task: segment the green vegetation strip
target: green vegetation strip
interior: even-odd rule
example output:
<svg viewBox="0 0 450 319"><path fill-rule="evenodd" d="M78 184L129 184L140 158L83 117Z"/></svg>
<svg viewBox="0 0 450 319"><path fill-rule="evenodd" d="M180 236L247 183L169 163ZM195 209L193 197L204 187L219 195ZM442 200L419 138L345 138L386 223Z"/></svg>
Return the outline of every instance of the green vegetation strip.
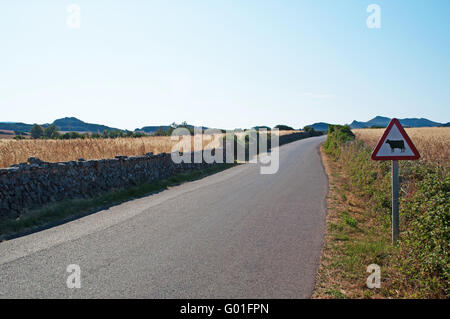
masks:
<svg viewBox="0 0 450 319"><path fill-rule="evenodd" d="M18 218L13 220L9 219L0 221L0 240L5 239L9 239L50 227L93 213L130 200L146 196L167 189L168 187L178 185L182 183L199 179L204 177L224 170L236 165L237 164L220 164L198 170L193 170L169 177L169 178L151 183L147 183L121 190L109 192L92 198L67 200L51 204L40 209L29 212Z"/></svg>
<svg viewBox="0 0 450 319"><path fill-rule="evenodd" d="M325 266L327 273L333 273L354 286L348 285L348 297L368 297L372 296L406 298L450 298L450 215L449 211L450 185L450 175L447 167L438 162L414 161L401 161L400 168L401 197L400 202L400 242L395 248L390 242L391 190L390 162L375 162L370 159L371 150L363 143L355 140L348 126L331 126L323 150L337 167L332 174L339 181L333 190L337 206L334 212L337 216L329 226L328 232L332 239L328 246L330 257ZM369 290L365 285L366 267L373 263L377 264L381 267L382 287L378 290ZM328 295L335 297L343 297L339 280L328 286Z"/></svg>

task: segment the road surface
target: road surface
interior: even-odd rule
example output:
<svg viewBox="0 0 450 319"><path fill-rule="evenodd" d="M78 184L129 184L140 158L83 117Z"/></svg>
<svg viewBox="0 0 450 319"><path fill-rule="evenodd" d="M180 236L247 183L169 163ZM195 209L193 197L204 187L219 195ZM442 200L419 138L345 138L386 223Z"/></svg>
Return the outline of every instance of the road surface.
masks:
<svg viewBox="0 0 450 319"><path fill-rule="evenodd" d="M0 298L217 298L308 298L312 294L324 235L326 211L325 199L328 185L318 150L325 137L314 137L280 146L280 169L275 175L261 175L258 164L240 165L200 180L184 184L150 196L128 202L59 226L12 240L0 243ZM66 282L69 274L66 267L71 264L78 264L81 270L81 289L68 289Z"/></svg>

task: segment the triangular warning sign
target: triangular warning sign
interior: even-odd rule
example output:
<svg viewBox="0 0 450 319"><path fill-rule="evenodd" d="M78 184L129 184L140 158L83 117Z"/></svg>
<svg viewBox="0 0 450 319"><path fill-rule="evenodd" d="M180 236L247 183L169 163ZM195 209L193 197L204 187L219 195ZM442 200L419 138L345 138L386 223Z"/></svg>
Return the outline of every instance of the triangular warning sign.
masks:
<svg viewBox="0 0 450 319"><path fill-rule="evenodd" d="M416 148L400 123L399 120L394 118L390 122L385 131L383 135L372 153L371 158L374 160L412 160L419 159L420 155Z"/></svg>

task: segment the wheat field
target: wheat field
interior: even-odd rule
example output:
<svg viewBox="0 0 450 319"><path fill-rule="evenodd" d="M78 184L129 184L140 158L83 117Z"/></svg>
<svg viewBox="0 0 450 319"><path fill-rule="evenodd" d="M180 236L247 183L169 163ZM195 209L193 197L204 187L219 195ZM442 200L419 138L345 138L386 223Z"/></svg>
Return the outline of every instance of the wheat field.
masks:
<svg viewBox="0 0 450 319"><path fill-rule="evenodd" d="M416 147L420 154L422 159L430 161L440 162L447 165L450 161L450 127L424 127L422 128L407 128L405 129L408 135ZM357 139L361 140L369 146L374 148L381 137L385 129L354 129L353 131Z"/></svg>
<svg viewBox="0 0 450 319"><path fill-rule="evenodd" d="M131 138L101 139L81 139L59 140L22 140L0 139L0 167L7 167L13 164L24 162L30 157L37 157L42 160L48 162L58 162L76 160L80 158L88 160L93 159L112 158L119 155L124 156L136 156L145 154L149 152L156 154L165 152L170 153L178 141L172 140L170 136L151 136L153 137ZM219 139L211 141L203 140L203 148L209 147L213 148L219 146ZM182 151L183 147L175 149Z"/></svg>
<svg viewBox="0 0 450 319"><path fill-rule="evenodd" d="M0 167L4 168L14 164L26 162L29 157L37 157L42 160L48 162L59 162L75 160L82 158L86 160L109 158L113 158L116 156L136 156L145 154L149 152L156 154L165 152L169 153L177 150L182 151L183 147L174 147L180 141L172 140L170 136L147 136L149 137L135 138L96 139L45 140L43 139L34 140L30 139L21 140L7 139L0 139ZM214 137L204 134L202 144L202 148L216 148L220 146L223 134L216 134ZM299 131L279 131L280 136ZM191 136L191 150L193 150L193 139Z"/></svg>

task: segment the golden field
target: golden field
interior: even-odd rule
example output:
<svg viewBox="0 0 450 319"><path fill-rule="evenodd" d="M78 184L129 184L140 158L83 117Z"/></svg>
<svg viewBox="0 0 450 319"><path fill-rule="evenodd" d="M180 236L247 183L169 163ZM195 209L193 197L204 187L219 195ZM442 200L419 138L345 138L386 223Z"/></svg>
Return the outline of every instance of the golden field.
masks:
<svg viewBox="0 0 450 319"><path fill-rule="evenodd" d="M46 140L42 139L36 140L16 140L6 139L0 140L0 167L7 167L13 164L24 162L30 157L37 157L42 160L48 162L58 162L76 160L80 158L88 160L93 159L112 158L119 155L124 156L133 156L142 155L152 151L155 155L163 152L170 153L173 147L179 142L171 140L171 136L151 136L153 137L131 138L101 139L82 139L60 140ZM205 147L211 142L203 140L203 146ZM211 146L218 145L218 141Z"/></svg>
<svg viewBox="0 0 450 319"><path fill-rule="evenodd" d="M82 158L86 160L94 159L111 158L119 155L124 156L136 156L145 154L149 152L156 154L165 152L170 153L175 145L180 142L176 140L171 140L171 136L147 136L149 137L135 138L97 139L46 140L44 139L33 140L29 139L22 140L4 139L0 139L0 167L4 168L16 163L26 162L29 157L37 157L42 160L48 162L59 162L75 160ZM208 139L210 135L204 135L203 142L203 148L215 148L219 147L222 134L218 134L216 139ZM290 134L298 131L279 131L280 135ZM191 149L193 149L193 138L191 138Z"/></svg>
<svg viewBox="0 0 450 319"><path fill-rule="evenodd" d="M438 162L445 164L448 164L450 160L450 127L425 127L423 128L406 128L405 130L418 150L421 156L421 159ZM381 137L385 129L354 129L353 132L357 139L361 140L369 146L374 148Z"/></svg>

